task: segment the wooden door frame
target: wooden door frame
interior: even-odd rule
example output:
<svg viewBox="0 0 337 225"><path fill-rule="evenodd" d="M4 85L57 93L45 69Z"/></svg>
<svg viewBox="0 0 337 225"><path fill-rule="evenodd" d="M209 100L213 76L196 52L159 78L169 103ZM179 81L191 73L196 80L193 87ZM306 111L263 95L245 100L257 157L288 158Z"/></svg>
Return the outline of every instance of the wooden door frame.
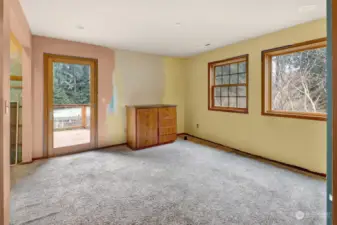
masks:
<svg viewBox="0 0 337 225"><path fill-rule="evenodd" d="M10 92L9 82L10 76L9 77L10 69L10 9L11 0L1 0L0 3L0 48L0 225L9 225L9 220L10 188L10 148L9 144L10 140L9 136L10 126L9 112Z"/></svg>
<svg viewBox="0 0 337 225"><path fill-rule="evenodd" d="M331 204L329 197L327 207L328 211L328 217L327 224L337 225L337 204L333 202L336 201L337 195L337 0L327 0L328 18L328 35L332 56L330 70L331 68L331 79L330 77L331 84L328 86L331 88L330 93L331 95L329 99L332 99L330 111L331 115L328 127L328 145L327 158L328 170L327 168L328 176L328 185L327 189L328 191L327 195L331 194L331 184L332 186L333 201Z"/></svg>
<svg viewBox="0 0 337 225"><path fill-rule="evenodd" d="M44 149L46 149L44 157L47 157L65 154L72 153L74 151L68 151L65 153L60 154L56 154L52 151L53 147L52 135L53 129L52 121L49 118L49 110L53 108L53 103L52 99L53 95L51 86L53 85L51 77L53 76L52 65L53 62L59 62L72 64L91 65L90 77L91 85L90 92L91 100L90 98L91 108L91 119L90 136L91 144L89 148L87 149L76 150L75 152L90 150L98 147L98 128L97 130L98 122L98 64L98 60L96 59L73 56L60 55L54 54L44 53L44 118Z"/></svg>

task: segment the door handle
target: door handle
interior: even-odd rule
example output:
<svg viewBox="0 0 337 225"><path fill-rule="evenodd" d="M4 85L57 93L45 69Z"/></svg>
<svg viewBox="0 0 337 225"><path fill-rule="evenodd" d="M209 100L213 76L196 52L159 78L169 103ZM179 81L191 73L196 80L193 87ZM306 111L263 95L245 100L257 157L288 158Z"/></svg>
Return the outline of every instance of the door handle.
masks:
<svg viewBox="0 0 337 225"><path fill-rule="evenodd" d="M9 111L9 105L7 100L5 100L5 113L6 115Z"/></svg>

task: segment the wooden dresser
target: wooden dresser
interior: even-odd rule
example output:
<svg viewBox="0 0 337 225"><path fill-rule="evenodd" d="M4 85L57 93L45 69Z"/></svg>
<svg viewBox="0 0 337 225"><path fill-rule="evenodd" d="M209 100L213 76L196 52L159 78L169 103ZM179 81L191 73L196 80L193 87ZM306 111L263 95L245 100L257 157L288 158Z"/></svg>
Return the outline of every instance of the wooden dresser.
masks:
<svg viewBox="0 0 337 225"><path fill-rule="evenodd" d="M175 105L136 105L132 106L127 106L127 142L129 147L134 150L173 142L175 141L177 136L176 107Z"/></svg>

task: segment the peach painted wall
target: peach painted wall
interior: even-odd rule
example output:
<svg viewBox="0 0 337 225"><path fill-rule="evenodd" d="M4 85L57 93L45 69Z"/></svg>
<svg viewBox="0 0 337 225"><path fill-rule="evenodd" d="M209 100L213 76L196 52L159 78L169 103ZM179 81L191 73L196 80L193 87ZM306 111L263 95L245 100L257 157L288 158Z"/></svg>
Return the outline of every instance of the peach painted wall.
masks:
<svg viewBox="0 0 337 225"><path fill-rule="evenodd" d="M32 60L31 61L32 47L32 35L27 21L21 6L18 0L11 0L10 19L10 30L22 47L22 60L21 58L22 65L23 87L22 97L23 109L24 113L22 114L23 132L22 139L23 145L23 149L22 156L23 162L30 162L32 159L33 140L32 121L32 100L33 96L32 89L32 78L31 74L32 70L31 66Z"/></svg>
<svg viewBox="0 0 337 225"><path fill-rule="evenodd" d="M43 54L48 53L62 55L82 57L98 59L98 146L101 147L107 146L113 144L108 132L108 109L112 94L112 76L114 68L114 51L108 48L75 42L37 36L33 36L33 88L34 86L33 95L34 104L33 113L33 131L34 135L33 140L33 158L38 158L46 155L46 149L44 149L43 123L44 91L44 75Z"/></svg>
<svg viewBox="0 0 337 225"><path fill-rule="evenodd" d="M17 38L23 47L24 47L22 61L23 66L24 84L28 85L26 88L24 85L24 99L27 103L23 104L27 111L23 118L23 131L26 138L23 139L24 144L28 150L23 152L23 160L26 162L31 161L31 149L32 132L30 132L31 112L30 107L31 99L31 89L30 85L31 77L31 60L30 56L31 50L31 33L26 19L20 4L17 0L2 0L0 3L0 44L1 42L0 49L1 58L0 65L0 105L0 156L0 224L9 225L9 209L10 185L9 146L9 135L10 131L9 120L9 113L5 113L3 101L9 101L10 86L9 88L10 58L10 33L12 32Z"/></svg>
<svg viewBox="0 0 337 225"><path fill-rule="evenodd" d="M9 101L9 86L10 58L10 27L9 22L10 4L11 0L2 0L0 3L0 58L0 225L9 225L9 213L10 191L10 182L9 141L9 131L10 127L9 122L9 112L5 113L6 111L4 101Z"/></svg>

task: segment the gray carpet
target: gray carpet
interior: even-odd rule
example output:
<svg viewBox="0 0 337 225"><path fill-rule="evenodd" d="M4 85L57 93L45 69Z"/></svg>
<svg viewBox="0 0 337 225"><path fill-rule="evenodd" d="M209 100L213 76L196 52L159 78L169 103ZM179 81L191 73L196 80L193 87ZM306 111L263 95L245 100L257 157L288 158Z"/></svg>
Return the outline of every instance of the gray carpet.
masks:
<svg viewBox="0 0 337 225"><path fill-rule="evenodd" d="M38 161L32 164L19 166L12 169L11 224L67 225L126 224L200 225L204 224L249 225L325 225L325 181L316 179L237 155L186 141L180 140L173 144L132 152L123 147L101 151L95 151Z"/></svg>

